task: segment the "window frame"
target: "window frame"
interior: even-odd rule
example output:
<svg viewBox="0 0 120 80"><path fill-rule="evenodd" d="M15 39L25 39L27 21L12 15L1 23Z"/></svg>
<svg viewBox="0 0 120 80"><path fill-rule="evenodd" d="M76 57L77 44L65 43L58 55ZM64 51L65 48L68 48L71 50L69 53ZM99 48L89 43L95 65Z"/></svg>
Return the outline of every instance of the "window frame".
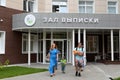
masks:
<svg viewBox="0 0 120 80"><path fill-rule="evenodd" d="M5 43L6 39L5 41L6 37L5 39L6 35L6 32L4 31L0 31L0 54L5 54L5 45L6 41ZM1 44L2 42L2 46ZM1 37L2 37L2 38L1 39Z"/></svg>
<svg viewBox="0 0 120 80"><path fill-rule="evenodd" d="M23 54L27 54L28 52L28 34L23 33L22 36L22 52ZM36 53L37 50L35 50L36 48L35 49L36 45L35 47L36 43L36 35L32 34L31 33L31 40L30 41L31 45L30 49L31 47L30 51L31 50L30 52L32 53ZM26 36L26 38L25 40L23 36ZM24 48L26 48L25 52L24 49ZM35 38L32 39L33 36ZM23 43L26 42L26 44ZM23 46L26 45L25 47Z"/></svg>
<svg viewBox="0 0 120 80"><path fill-rule="evenodd" d="M82 1L84 0L78 0L78 12L80 13L84 13L91 14L95 12L95 6L94 8L95 3L94 0L88 0ZM87 7L92 7L92 10L94 10L90 13L87 12ZM80 12L80 7L84 7L85 8L84 11L86 12ZM86 3L84 5L80 5L80 1ZM87 5L87 2L92 2L92 5Z"/></svg>
<svg viewBox="0 0 120 80"><path fill-rule="evenodd" d="M108 1L107 3L107 13L110 14L118 14L118 1ZM111 8L115 7L116 11L115 13L109 13L109 8L108 10L109 7L113 7ZM109 6L108 2L109 3L110 2L115 2L116 4L115 6L111 5L113 6Z"/></svg>
<svg viewBox="0 0 120 80"><path fill-rule="evenodd" d="M113 41L114 47L113 46L114 49L114 53L119 53L119 36L113 36L114 41L113 39L114 43ZM110 53L111 51L111 41L110 36L107 36L107 53ZM115 45L116 42L117 45ZM115 47L116 47L117 48L115 48ZM116 49L116 52L115 50Z"/></svg>
<svg viewBox="0 0 120 80"><path fill-rule="evenodd" d="M86 53L92 53L94 54L99 52L99 37L94 35L93 36L87 36L87 43L86 44L87 46L86 46ZM97 46L96 47L98 47L96 48L96 51L90 51L91 49L90 48L93 48L90 46L90 43L91 41L95 41L95 38L96 38L96 44ZM92 42L92 45L95 45L95 42ZM89 38L92 37L92 40L91 39L88 39ZM94 39L94 40L93 40ZM88 48L89 48L89 49Z"/></svg>
<svg viewBox="0 0 120 80"><path fill-rule="evenodd" d="M38 10L38 4L36 0L23 0L23 10L27 12L37 12ZM34 4L31 5L33 5L31 10L31 6L29 4L30 2Z"/></svg>
<svg viewBox="0 0 120 80"><path fill-rule="evenodd" d="M52 11L53 13L68 13L68 5L67 5L67 1L52 1ZM64 10L65 12L61 12L61 11L59 11L60 9L57 11L54 12L53 8L54 6L58 6L58 8L61 8L61 6L67 6L65 7L66 8L66 10ZM62 11L63 11L63 10Z"/></svg>
<svg viewBox="0 0 120 80"><path fill-rule="evenodd" d="M6 6L6 0L0 0L0 5L2 6Z"/></svg>

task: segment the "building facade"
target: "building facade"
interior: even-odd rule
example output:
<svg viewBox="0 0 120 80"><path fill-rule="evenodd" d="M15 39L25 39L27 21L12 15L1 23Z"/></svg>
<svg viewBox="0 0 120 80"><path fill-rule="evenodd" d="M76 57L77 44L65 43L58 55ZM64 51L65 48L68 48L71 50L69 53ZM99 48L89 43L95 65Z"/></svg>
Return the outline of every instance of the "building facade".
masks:
<svg viewBox="0 0 120 80"><path fill-rule="evenodd" d="M119 16L120 10L120 1L118 0L21 0L15 1L17 0L8 0L10 1L4 0L0 0L0 4L3 6L19 10L24 11L23 13L19 14L13 14L11 23L12 27L11 31L14 33L15 32L20 33L19 37L21 37L20 45L16 45L20 47L21 48L17 50L22 53L20 54L28 57L23 57L24 62L28 62L29 66L31 62L36 62L47 63L46 60L46 56L48 53L49 48L51 44L51 43L55 42L57 45L61 53L58 58L58 62L63 55L66 58L68 63L70 63L74 64L74 56L72 52L72 50L76 47L78 42L82 42L83 43L84 51L84 57L85 57L87 61L109 61L113 62L116 61L120 62L120 14ZM5 47L0 50L1 51L3 56L7 53L5 44L7 44L7 41L4 41L6 33L1 30L0 36L1 34L2 36L0 40L1 43L6 43L0 45L1 47ZM23 63L20 59L19 63ZM8 54L11 55L13 54Z"/></svg>

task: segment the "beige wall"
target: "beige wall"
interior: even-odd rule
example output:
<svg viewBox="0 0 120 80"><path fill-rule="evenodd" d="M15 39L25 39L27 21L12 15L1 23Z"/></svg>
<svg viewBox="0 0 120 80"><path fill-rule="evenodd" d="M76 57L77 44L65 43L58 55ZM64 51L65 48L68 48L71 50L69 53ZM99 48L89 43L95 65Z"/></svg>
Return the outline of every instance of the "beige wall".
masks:
<svg viewBox="0 0 120 80"><path fill-rule="evenodd" d="M107 0L95 0L95 13L107 13Z"/></svg>
<svg viewBox="0 0 120 80"><path fill-rule="evenodd" d="M38 0L38 12L44 12L45 10L45 0Z"/></svg>
<svg viewBox="0 0 120 80"><path fill-rule="evenodd" d="M46 5L45 8L45 12L52 12L52 0L44 0L46 1L45 4Z"/></svg>
<svg viewBox="0 0 120 80"><path fill-rule="evenodd" d="M38 12L42 12L51 13L52 11L52 0L38 0ZM95 7L94 5L95 9L95 13L101 14L100 13L106 14L105 13L107 14L107 1L109 0L94 0ZM6 7L12 8L20 10L23 10L23 0L6 0ZM67 4L68 8L68 12L71 13L78 13L79 12L78 7L79 3L78 5L78 0L68 0L68 4L67 2L68 6ZM120 0L118 0L118 13L120 13Z"/></svg>
<svg viewBox="0 0 120 80"><path fill-rule="evenodd" d="M78 13L78 0L68 0L68 12L71 13Z"/></svg>
<svg viewBox="0 0 120 80"><path fill-rule="evenodd" d="M23 10L23 0L6 0L6 7L13 8L14 9Z"/></svg>
<svg viewBox="0 0 120 80"><path fill-rule="evenodd" d="M52 12L52 0L38 0L38 12Z"/></svg>

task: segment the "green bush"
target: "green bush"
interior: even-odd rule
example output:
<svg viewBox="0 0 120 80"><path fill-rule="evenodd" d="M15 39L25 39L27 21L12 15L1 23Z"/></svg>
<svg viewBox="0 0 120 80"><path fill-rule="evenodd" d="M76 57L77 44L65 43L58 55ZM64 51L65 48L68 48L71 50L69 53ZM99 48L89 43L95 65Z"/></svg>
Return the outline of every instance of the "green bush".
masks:
<svg viewBox="0 0 120 80"><path fill-rule="evenodd" d="M7 59L4 63L0 62L0 70L3 70L3 68L8 66L10 61Z"/></svg>

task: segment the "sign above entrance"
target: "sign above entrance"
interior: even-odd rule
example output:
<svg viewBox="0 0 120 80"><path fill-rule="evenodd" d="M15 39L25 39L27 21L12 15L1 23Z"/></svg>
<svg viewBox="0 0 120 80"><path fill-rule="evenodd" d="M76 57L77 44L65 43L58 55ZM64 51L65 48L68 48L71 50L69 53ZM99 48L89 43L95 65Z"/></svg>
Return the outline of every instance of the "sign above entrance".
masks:
<svg viewBox="0 0 120 80"><path fill-rule="evenodd" d="M65 22L70 23L98 23L99 21L99 19L97 18L67 18L63 17L61 18L55 17L57 18L53 18L49 17L51 18L45 17L43 18L43 22L53 23L56 22L54 23L58 22L67 23Z"/></svg>
<svg viewBox="0 0 120 80"><path fill-rule="evenodd" d="M28 26L32 26L29 28L39 29L37 28L46 29L51 29L55 28L64 29L79 29L77 28L84 29L120 29L120 15L118 14L88 14L72 13L23 13L21 14L17 14L13 15L13 21L12 25L13 29L12 27L13 30L22 29L28 29Z"/></svg>
<svg viewBox="0 0 120 80"><path fill-rule="evenodd" d="M34 25L36 20L34 15L30 14L29 14L25 17L24 21L27 26L31 26Z"/></svg>

